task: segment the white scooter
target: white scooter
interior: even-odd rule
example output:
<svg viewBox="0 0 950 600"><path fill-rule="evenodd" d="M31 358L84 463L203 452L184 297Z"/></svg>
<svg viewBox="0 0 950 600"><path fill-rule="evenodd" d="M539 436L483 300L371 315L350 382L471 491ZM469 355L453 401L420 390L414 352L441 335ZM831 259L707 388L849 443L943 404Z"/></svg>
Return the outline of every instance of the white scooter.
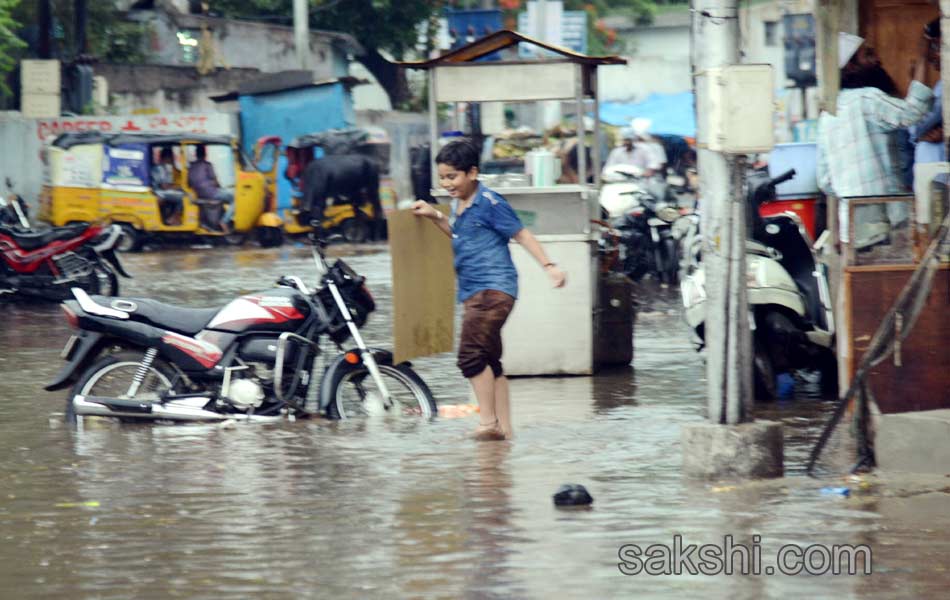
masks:
<svg viewBox="0 0 950 600"><path fill-rule="evenodd" d="M640 204L639 196L647 191L644 185L644 173L642 169L632 165L619 164L606 167L601 176L602 184L599 196L599 201L606 218L611 219L622 217Z"/></svg>
<svg viewBox="0 0 950 600"><path fill-rule="evenodd" d="M793 169L773 180L758 172L750 177L749 218L751 237L746 244L746 279L753 338L754 375L757 399L773 399L777 397L776 374L804 368L816 368L821 372L823 389L833 389L837 384L837 366L834 350L835 327L826 265L819 263L818 252L828 236L826 231L814 245L800 219L793 212L762 218L758 211L761 202L774 198L775 186L795 175ZM701 264L680 283L686 321L696 334L697 351L704 347L704 329L706 312L705 271Z"/></svg>

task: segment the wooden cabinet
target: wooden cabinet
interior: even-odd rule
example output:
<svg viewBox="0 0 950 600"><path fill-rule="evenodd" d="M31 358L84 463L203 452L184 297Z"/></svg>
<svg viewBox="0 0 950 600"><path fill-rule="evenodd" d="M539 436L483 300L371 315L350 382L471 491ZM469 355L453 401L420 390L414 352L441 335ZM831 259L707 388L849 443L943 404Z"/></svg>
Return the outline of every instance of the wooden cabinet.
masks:
<svg viewBox="0 0 950 600"><path fill-rule="evenodd" d="M900 95L904 96L911 80L912 63L918 55L918 45L925 25L939 16L939 9L927 0L863 0L859 3L860 35L875 48L882 61L884 68L896 83ZM932 86L940 75L932 68L928 72L927 84Z"/></svg>
<svg viewBox="0 0 950 600"><path fill-rule="evenodd" d="M950 265L944 263L937 272L929 297L914 328L901 347L899 367L893 355L874 368L869 378L870 388L882 413L891 413L950 408ZM846 328L850 333L846 355L839 365L846 369L850 381L877 328L915 269L914 265L847 267L843 275Z"/></svg>

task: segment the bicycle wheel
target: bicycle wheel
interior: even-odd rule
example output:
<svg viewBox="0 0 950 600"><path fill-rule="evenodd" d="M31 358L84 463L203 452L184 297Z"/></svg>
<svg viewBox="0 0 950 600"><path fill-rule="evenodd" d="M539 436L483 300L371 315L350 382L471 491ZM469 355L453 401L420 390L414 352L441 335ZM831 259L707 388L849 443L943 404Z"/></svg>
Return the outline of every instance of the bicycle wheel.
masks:
<svg viewBox="0 0 950 600"><path fill-rule="evenodd" d="M343 419L363 416L388 415L386 416L432 418L437 412L436 403L427 385L408 365L378 365L382 378L389 393L392 402L390 406L384 406L383 395L365 365L337 372L333 384L333 398L327 408L327 417L331 419Z"/></svg>

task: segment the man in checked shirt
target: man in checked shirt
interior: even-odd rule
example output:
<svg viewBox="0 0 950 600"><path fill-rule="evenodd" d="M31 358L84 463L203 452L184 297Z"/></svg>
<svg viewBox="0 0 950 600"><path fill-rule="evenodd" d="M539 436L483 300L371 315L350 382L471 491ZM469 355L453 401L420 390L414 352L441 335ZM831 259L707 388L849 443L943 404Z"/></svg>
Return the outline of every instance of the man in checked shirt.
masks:
<svg viewBox="0 0 950 600"><path fill-rule="evenodd" d="M893 81L884 70L874 49L858 36L842 33L839 37L839 65L841 69L841 91L838 96L835 116L823 112L818 121L817 160L818 185L825 193L842 199L839 205L840 239L848 241L848 208L846 198L861 196L885 196L909 193L901 178L897 144L901 130L919 121L929 109L933 99L933 91L923 83L930 40L922 36L920 41L919 56L913 68L913 78L905 98L899 98ZM905 206L890 203L886 212L881 206L871 205L859 207L855 219L855 248L869 247L886 239L891 225L900 225L908 219Z"/></svg>

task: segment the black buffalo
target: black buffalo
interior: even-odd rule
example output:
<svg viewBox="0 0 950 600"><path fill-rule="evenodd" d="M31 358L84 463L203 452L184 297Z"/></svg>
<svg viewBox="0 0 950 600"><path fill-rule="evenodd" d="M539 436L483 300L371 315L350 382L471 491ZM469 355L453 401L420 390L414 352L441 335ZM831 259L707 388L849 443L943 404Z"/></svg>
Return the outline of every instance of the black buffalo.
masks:
<svg viewBox="0 0 950 600"><path fill-rule="evenodd" d="M357 209L363 202L368 202L373 206L376 234L379 235L382 230L383 213L379 196L379 168L373 158L357 154L342 154L340 155L328 155L310 162L305 168L302 176L303 190L303 206L301 207L307 218L317 218L324 213L328 196L334 198L337 202L347 201L352 204L359 218L363 213Z"/></svg>

